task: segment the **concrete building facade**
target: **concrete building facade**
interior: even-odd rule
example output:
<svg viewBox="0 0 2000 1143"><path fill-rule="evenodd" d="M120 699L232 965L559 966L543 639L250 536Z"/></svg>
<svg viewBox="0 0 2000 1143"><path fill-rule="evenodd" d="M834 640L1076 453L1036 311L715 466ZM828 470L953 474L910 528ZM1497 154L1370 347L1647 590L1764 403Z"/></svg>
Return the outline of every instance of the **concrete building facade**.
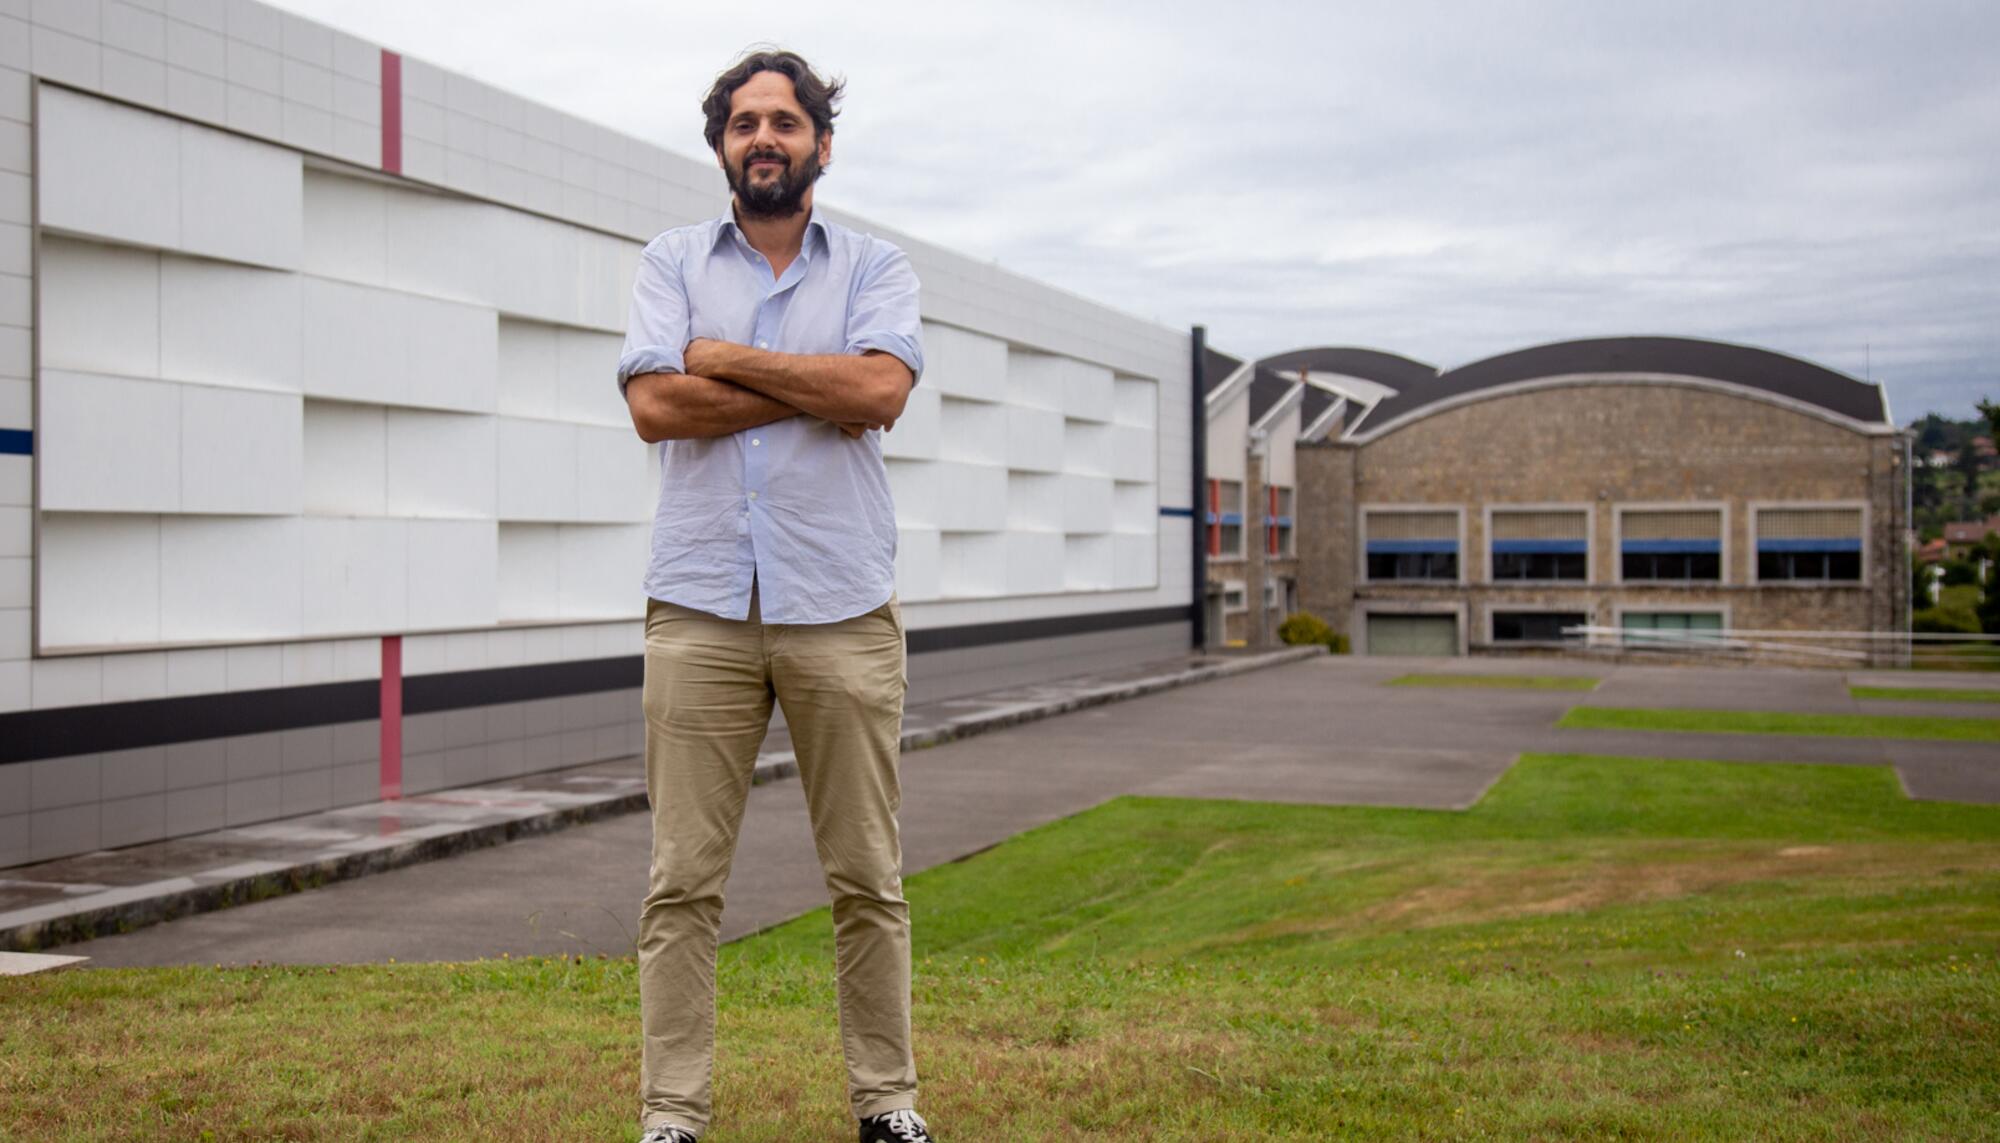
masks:
<svg viewBox="0 0 2000 1143"><path fill-rule="evenodd" d="M638 745L642 577L659 461L633 434L613 378L638 251L652 235L726 210L726 188L713 167L250 0L181 5L35 4L0 13L0 769L0 867L632 753ZM901 422L879 442L894 489L915 701L1179 653L1189 642L1192 558L1190 337L831 210L903 247L922 280L928 368Z"/></svg>

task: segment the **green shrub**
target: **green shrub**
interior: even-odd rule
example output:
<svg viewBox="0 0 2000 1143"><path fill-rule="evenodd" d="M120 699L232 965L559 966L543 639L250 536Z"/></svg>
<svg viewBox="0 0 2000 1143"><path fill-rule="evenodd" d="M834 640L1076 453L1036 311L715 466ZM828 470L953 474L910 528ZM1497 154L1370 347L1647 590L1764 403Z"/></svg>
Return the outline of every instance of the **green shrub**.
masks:
<svg viewBox="0 0 2000 1143"><path fill-rule="evenodd" d="M1285 618L1277 629L1280 640L1289 645L1324 645L1334 654L1349 654L1350 646L1348 636L1333 631L1324 620L1308 612L1297 612Z"/></svg>
<svg viewBox="0 0 2000 1143"><path fill-rule="evenodd" d="M1942 582L1945 587L1978 584L1978 574L1976 565L1971 560L1953 559L1942 562Z"/></svg>
<svg viewBox="0 0 2000 1143"><path fill-rule="evenodd" d="M1919 610L1913 614L1911 630L1915 633L1956 634L1981 634L1980 619L1971 609L1959 606L1938 606Z"/></svg>

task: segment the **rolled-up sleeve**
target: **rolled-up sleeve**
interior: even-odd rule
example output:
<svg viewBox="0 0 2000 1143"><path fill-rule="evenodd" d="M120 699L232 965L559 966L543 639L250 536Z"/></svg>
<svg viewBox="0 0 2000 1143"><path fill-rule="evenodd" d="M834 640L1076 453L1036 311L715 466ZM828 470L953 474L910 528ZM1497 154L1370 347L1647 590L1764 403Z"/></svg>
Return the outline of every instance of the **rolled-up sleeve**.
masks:
<svg viewBox="0 0 2000 1143"><path fill-rule="evenodd" d="M661 372L682 372L689 327L689 306L674 248L662 238L653 240L643 251L634 284L625 340L616 373L621 393L632 375Z"/></svg>
<svg viewBox="0 0 2000 1143"><path fill-rule="evenodd" d="M923 373L922 331L919 310L919 283L906 255L893 245L876 240L874 252L864 268L849 312L846 352L856 354L877 350L896 356L912 371L914 383Z"/></svg>

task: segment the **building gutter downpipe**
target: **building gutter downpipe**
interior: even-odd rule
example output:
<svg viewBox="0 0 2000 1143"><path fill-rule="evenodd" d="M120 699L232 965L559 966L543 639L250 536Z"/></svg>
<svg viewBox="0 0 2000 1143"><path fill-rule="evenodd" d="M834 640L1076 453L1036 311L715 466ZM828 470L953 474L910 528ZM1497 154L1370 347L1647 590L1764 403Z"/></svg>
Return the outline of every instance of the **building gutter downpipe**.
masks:
<svg viewBox="0 0 2000 1143"><path fill-rule="evenodd" d="M1191 480L1191 630L1192 646L1199 650L1207 646L1206 617L1207 504L1205 463L1206 455L1206 402L1205 365L1206 333L1204 325L1194 325L1191 332L1191 396L1190 400Z"/></svg>

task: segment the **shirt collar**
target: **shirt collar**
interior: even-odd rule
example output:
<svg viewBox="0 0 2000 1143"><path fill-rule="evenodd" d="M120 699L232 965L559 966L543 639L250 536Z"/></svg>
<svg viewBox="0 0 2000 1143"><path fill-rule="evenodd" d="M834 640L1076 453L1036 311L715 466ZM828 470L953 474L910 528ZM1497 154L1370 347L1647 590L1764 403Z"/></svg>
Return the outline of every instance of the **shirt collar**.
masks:
<svg viewBox="0 0 2000 1143"><path fill-rule="evenodd" d="M812 238L816 231L823 245L829 240L828 225L816 203L810 213L801 251L801 257L809 257L812 247ZM727 237L735 237L741 240L741 229L735 219L733 203L724 210L720 217L712 249Z"/></svg>

